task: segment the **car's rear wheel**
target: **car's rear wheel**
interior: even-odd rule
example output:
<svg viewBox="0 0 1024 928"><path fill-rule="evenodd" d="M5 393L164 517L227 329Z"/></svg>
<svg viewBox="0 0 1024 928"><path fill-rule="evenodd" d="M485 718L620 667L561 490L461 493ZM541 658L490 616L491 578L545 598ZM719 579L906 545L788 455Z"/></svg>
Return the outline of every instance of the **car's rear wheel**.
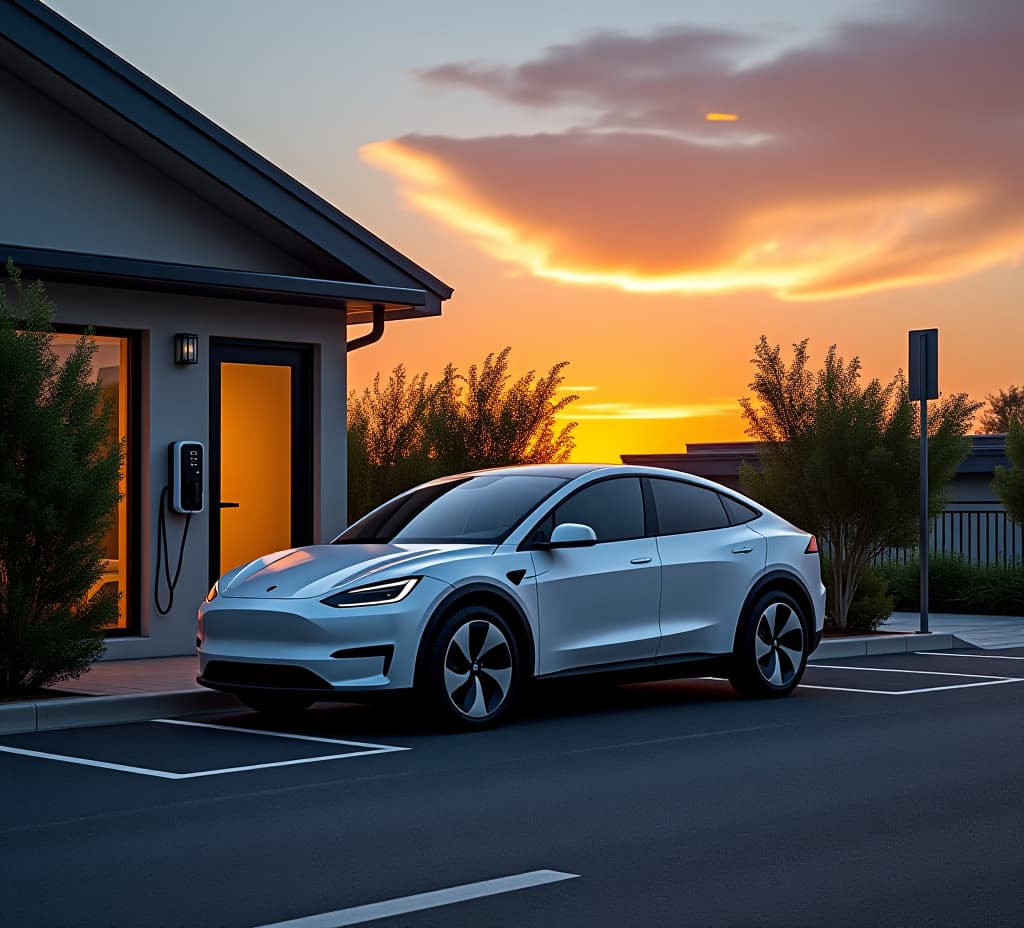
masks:
<svg viewBox="0 0 1024 928"><path fill-rule="evenodd" d="M246 707L265 716L281 718L296 714L308 708L314 700L303 695L286 693L251 693L238 696Z"/></svg>
<svg viewBox="0 0 1024 928"><path fill-rule="evenodd" d="M780 697L788 694L799 684L806 667L809 644L808 624L802 608L792 596L782 591L769 591L758 598L743 616L737 636L730 679L734 687L744 695L756 697Z"/></svg>
<svg viewBox="0 0 1024 928"><path fill-rule="evenodd" d="M423 694L433 719L448 728L475 729L492 725L508 713L516 703L520 687L520 658L515 635L506 619L495 610L482 604L472 604L458 608L441 623L430 643L424 667Z"/></svg>

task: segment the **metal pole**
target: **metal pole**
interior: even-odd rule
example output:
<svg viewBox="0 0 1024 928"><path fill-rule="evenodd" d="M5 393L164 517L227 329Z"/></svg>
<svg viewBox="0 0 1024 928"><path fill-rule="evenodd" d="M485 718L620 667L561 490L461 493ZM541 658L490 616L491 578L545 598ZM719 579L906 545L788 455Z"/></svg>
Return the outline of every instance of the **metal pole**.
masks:
<svg viewBox="0 0 1024 928"><path fill-rule="evenodd" d="M920 633L929 633L928 612L928 571L929 567L928 504L928 470L927 363L926 335L921 332L919 373L920 397L920 530L919 547L920 569Z"/></svg>

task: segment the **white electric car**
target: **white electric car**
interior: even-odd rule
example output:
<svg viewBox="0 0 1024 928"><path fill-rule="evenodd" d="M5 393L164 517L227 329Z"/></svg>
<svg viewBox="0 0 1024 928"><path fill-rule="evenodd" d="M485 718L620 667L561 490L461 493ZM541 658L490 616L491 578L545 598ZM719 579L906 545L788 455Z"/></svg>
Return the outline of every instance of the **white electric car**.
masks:
<svg viewBox="0 0 1024 928"><path fill-rule="evenodd" d="M732 490L698 477L647 467L566 464L503 468L444 478L415 488L378 507L328 544L278 551L230 571L215 584L199 611L200 684L237 694L248 707L265 712L297 711L318 700L355 700L374 692L411 690L434 715L457 728L489 725L507 713L529 680L604 673L627 679L723 674L745 695L782 696L795 689L822 634L825 596L815 538Z"/></svg>

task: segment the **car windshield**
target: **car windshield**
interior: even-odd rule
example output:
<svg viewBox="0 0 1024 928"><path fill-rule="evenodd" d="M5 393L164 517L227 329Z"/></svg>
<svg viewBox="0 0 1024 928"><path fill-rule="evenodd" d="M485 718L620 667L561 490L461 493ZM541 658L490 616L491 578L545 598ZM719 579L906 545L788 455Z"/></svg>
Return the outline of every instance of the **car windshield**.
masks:
<svg viewBox="0 0 1024 928"><path fill-rule="evenodd" d="M482 474L477 476L456 479L424 487L390 501L356 522L334 540L335 544L359 543L456 543L499 544L541 502L566 482L566 478L532 474Z"/></svg>

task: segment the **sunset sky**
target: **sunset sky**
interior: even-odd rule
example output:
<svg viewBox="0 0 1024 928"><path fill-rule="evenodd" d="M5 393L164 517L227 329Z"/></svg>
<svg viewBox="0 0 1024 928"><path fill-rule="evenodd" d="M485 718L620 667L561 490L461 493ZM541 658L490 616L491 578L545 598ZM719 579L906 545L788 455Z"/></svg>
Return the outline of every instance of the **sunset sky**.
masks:
<svg viewBox="0 0 1024 928"><path fill-rule="evenodd" d="M568 360L567 383L582 398L567 411L578 422L576 460L617 460L620 453L682 451L687 442L744 439L737 399L748 393L753 349L761 333L783 346L809 336L815 363L834 342L845 356L860 355L867 375L887 379L906 364L907 330L934 326L940 329L940 389L976 397L1024 381L1024 3L1019 0L715 0L616 0L371 2L349 0L49 0L55 9L456 289L441 318L391 324L381 342L350 356L349 385L359 389L398 363L436 375L449 360L462 368L509 344L516 373Z"/></svg>

